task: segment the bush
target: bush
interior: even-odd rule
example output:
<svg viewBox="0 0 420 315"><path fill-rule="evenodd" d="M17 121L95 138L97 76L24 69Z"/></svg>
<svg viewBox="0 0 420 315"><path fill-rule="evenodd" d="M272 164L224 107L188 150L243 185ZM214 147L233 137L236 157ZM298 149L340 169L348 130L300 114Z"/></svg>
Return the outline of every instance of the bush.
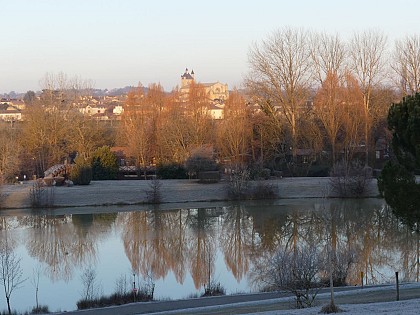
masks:
<svg viewBox="0 0 420 315"><path fill-rule="evenodd" d="M191 156L186 162L186 168L190 177L194 178L198 178L197 177L200 172L211 171L217 171L218 167L216 163L213 159L206 157L205 157L198 155L194 155L196 156Z"/></svg>
<svg viewBox="0 0 420 315"><path fill-rule="evenodd" d="M250 178L250 175L248 170L244 168L235 168L237 169L233 169L230 175L229 180L227 183L227 188L226 190L228 194L228 197L232 199L236 199L236 200L245 198L246 195L248 191L249 182Z"/></svg>
<svg viewBox="0 0 420 315"><path fill-rule="evenodd" d="M55 196L54 191L54 187L46 187L43 182L38 180L33 183L32 187L29 192L29 196L32 208L48 207L52 207L54 204Z"/></svg>
<svg viewBox="0 0 420 315"><path fill-rule="evenodd" d="M370 183L372 179L372 169L368 167L363 166L360 162L356 161L348 165L346 163L340 162L336 163L333 168L330 175L331 177L331 186L333 191L338 194L339 197L363 197L367 190Z"/></svg>
<svg viewBox="0 0 420 315"><path fill-rule="evenodd" d="M258 181L255 186L253 186L249 194L250 198L255 200L262 199L274 199L278 197L277 191L277 187L276 186L272 184L259 181Z"/></svg>
<svg viewBox="0 0 420 315"><path fill-rule="evenodd" d="M103 296L98 298L88 299L82 299L77 302L77 306L78 310L111 306L116 305L122 305L135 302L143 302L152 301L154 296L149 293L141 289L135 295L131 292L127 292L123 294L119 293L115 293L108 296Z"/></svg>
<svg viewBox="0 0 420 315"><path fill-rule="evenodd" d="M201 183L216 183L220 181L220 172L218 171L201 171L203 172L199 172L198 177Z"/></svg>
<svg viewBox="0 0 420 315"><path fill-rule="evenodd" d="M78 164L80 163L77 163L73 165L73 166L70 173L70 180L76 185L89 185L92 179L92 167L89 165L84 163Z"/></svg>
<svg viewBox="0 0 420 315"><path fill-rule="evenodd" d="M326 314L337 313L342 312L342 310L337 306L334 304L330 303L322 307L320 313Z"/></svg>
<svg viewBox="0 0 420 315"><path fill-rule="evenodd" d="M40 305L36 307L32 307L31 314L45 314L50 313L49 308L48 306L44 305Z"/></svg>
<svg viewBox="0 0 420 315"><path fill-rule="evenodd" d="M226 294L226 291L224 287L218 282L217 283L212 281L206 286L205 287L205 291L203 295L202 293L202 297L213 296L221 296Z"/></svg>
<svg viewBox="0 0 420 315"><path fill-rule="evenodd" d="M258 180L265 179L265 180L269 179L271 174L271 170L267 168L257 167L256 168L252 168L250 172L250 178L253 180Z"/></svg>
<svg viewBox="0 0 420 315"><path fill-rule="evenodd" d="M93 180L109 180L116 179L119 167L118 168L118 163L117 159L115 155L108 146L104 146L96 149L92 156L91 164L92 170L92 176Z"/></svg>
<svg viewBox="0 0 420 315"><path fill-rule="evenodd" d="M163 179L187 179L188 175L186 170L184 166L176 163L170 163L168 164L161 164L157 166L157 174L158 178Z"/></svg>

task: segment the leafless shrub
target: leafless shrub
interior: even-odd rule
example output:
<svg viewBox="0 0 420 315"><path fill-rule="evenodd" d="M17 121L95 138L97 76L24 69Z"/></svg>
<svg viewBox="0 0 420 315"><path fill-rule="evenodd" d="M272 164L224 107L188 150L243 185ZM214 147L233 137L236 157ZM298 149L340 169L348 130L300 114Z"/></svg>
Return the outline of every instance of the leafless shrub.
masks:
<svg viewBox="0 0 420 315"><path fill-rule="evenodd" d="M149 203L156 204L161 203L162 199L161 192L162 183L161 182L158 178L153 178L149 183L149 188L146 192L146 201Z"/></svg>
<svg viewBox="0 0 420 315"><path fill-rule="evenodd" d="M211 281L205 286L205 291L203 295L202 295L203 297L208 296L219 296L227 294L225 288L219 283L221 282Z"/></svg>
<svg viewBox="0 0 420 315"><path fill-rule="evenodd" d="M234 199L240 199L244 198L244 197L248 191L250 176L250 174L248 170L244 168L238 167L234 169L233 169L230 175L229 180L227 183L227 187L228 197Z"/></svg>
<svg viewBox="0 0 420 315"><path fill-rule="evenodd" d="M83 285L82 298L82 299L87 300L93 300L97 298L100 294L100 286L97 282L97 276L96 271L92 268L87 268L85 270L81 276L81 280Z"/></svg>
<svg viewBox="0 0 420 315"><path fill-rule="evenodd" d="M262 260L261 265L257 264L254 268L254 277L253 281L261 282L266 290L284 290L294 294L297 308L303 308L312 306L315 299L319 291L323 286L320 281L319 274L321 263L316 246L305 246L299 247L292 249L288 248L277 252L273 257Z"/></svg>
<svg viewBox="0 0 420 315"><path fill-rule="evenodd" d="M339 162L334 165L330 175L331 177L330 183L333 192L334 192L340 197L363 197L367 192L370 183L372 179L372 172L371 168L361 165L361 163L357 162L350 163L350 166L343 162Z"/></svg>
<svg viewBox="0 0 420 315"><path fill-rule="evenodd" d="M148 300L153 300L155 284L152 273L151 272L147 272L147 274L143 277L143 281L141 282L139 282L139 292L140 292L147 297Z"/></svg>
<svg viewBox="0 0 420 315"><path fill-rule="evenodd" d="M129 288L127 279L125 275L120 275L120 277L116 280L115 287L115 294L119 296L123 296L129 292Z"/></svg>
<svg viewBox="0 0 420 315"><path fill-rule="evenodd" d="M36 208L45 207L51 207L54 205L55 197L55 190L54 186L50 186L48 187L44 185L41 181L35 181L32 186L32 187L29 192L30 202L32 207Z"/></svg>
<svg viewBox="0 0 420 315"><path fill-rule="evenodd" d="M21 258L17 257L12 248L8 242L7 238L1 242L0 253L0 280L3 286L6 300L8 308L8 313L11 314L11 310L10 301L12 293L17 289L19 289L23 283L27 279L23 278L23 271L21 265Z"/></svg>

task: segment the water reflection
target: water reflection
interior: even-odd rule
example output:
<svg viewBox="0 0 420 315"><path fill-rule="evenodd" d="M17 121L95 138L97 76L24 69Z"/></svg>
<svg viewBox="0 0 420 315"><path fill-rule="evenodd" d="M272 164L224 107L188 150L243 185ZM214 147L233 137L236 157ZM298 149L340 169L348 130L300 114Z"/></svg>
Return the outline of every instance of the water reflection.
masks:
<svg viewBox="0 0 420 315"><path fill-rule="evenodd" d="M104 262L101 253L106 251L107 242L112 242L116 252L122 251L124 258L111 257L117 261L128 260L131 271L144 277L151 275L155 281L170 281L173 277L180 291L190 278L196 290L201 290L210 280L215 279L234 291L235 283L227 283L222 276L228 273L239 283L245 281L245 287L240 287L242 291L249 290L248 278L252 279L252 269L264 267L264 259L270 259L278 249L293 249L304 244L316 244L323 256L327 256L328 244L345 272L343 280L351 285L360 284L360 272L364 272L364 284L391 282L395 271L400 271L401 278L405 281L419 280L419 235L398 220L383 200L368 200L321 200L291 201L285 204L271 205L245 203L229 204L212 208L140 211L98 214L60 215L32 215L16 217L0 217L0 232L2 236L7 229L11 239L24 245L29 256L44 266L52 288L55 282L77 280L81 270L91 266L100 267ZM113 277L109 282L114 282L121 273L127 274L127 268L121 262L106 277ZM80 291L81 286L71 290ZM111 291L115 288L111 287L104 290ZM159 297L159 286L155 292ZM185 291L184 297L192 292Z"/></svg>
<svg viewBox="0 0 420 315"><path fill-rule="evenodd" d="M96 263L96 259L98 240L109 232L110 226L118 214L103 214L99 215L89 214L79 214L77 215L67 215L57 216L49 215L22 217L17 220L26 227L31 227L27 231L28 235L25 239L25 245L28 251L29 255L35 258L46 266L46 272L52 281L64 280L68 282L73 276L74 269L82 268Z"/></svg>

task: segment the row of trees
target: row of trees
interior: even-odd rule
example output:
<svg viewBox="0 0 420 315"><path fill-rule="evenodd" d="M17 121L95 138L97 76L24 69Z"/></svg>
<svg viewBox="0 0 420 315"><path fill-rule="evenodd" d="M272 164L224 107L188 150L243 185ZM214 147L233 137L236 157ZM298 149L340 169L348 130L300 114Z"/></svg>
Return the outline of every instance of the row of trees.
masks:
<svg viewBox="0 0 420 315"><path fill-rule="evenodd" d="M76 78L69 78L63 74L46 76L43 83L44 90L39 99L29 91L25 97L27 105L24 121L13 130L5 123L0 138L0 164L2 175L13 178L18 169L40 175L50 166L76 154L88 160L97 147L118 145L126 147L135 165L146 166L152 163L184 163L187 158L204 149L211 157L237 165L257 165L297 172L296 165L304 159L306 167L315 161L323 160L331 166L339 159L349 163L356 156L372 167L375 158L372 154L376 140L388 136L385 126L389 106L404 96L418 91L420 84L420 35L408 36L396 42L394 52L388 52L386 38L382 33L370 31L355 34L347 43L337 35L311 33L303 29L283 28L250 47L249 56L250 71L244 82L246 92L233 91L224 105L224 120L212 120L210 108L215 105L207 98L204 86L195 82L191 84L188 97L182 102L177 88L167 94L160 84L151 84L147 91L140 86L128 94L122 119L118 124L111 125L90 120L78 112L78 103L91 92L91 82Z"/></svg>
<svg viewBox="0 0 420 315"><path fill-rule="evenodd" d="M356 156L367 165L373 166L375 143L378 139L389 137L386 127L386 118L389 106L404 96L418 91L420 84L420 36L413 35L397 41L393 53L387 51L387 39L382 33L371 31L356 34L346 43L338 35L316 34L300 29L284 28L273 33L268 38L254 44L249 51L250 72L245 80L246 94L233 91L224 107L224 119L216 122L210 119L210 113L206 109L211 107L200 84L193 83L187 101L180 104L175 91L166 98L160 85L151 85L146 96L141 88L129 98L131 111L126 112L124 122L125 144L142 151L138 164L146 164L153 158L160 162L173 161L182 162L198 148L208 144L212 145L220 160L225 160L235 164L257 164L275 167L295 166L300 156L305 155L305 162L322 158L322 152L331 152L327 160L332 166L339 158L348 165ZM307 149L304 155L301 149Z"/></svg>

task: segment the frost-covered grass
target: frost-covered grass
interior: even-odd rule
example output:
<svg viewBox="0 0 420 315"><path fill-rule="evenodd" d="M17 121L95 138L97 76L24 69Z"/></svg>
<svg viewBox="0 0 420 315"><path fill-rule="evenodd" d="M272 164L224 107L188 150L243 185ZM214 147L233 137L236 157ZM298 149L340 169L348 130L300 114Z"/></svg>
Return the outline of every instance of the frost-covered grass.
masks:
<svg viewBox="0 0 420 315"><path fill-rule="evenodd" d="M373 303L367 304L348 304L340 305L340 309L344 312L338 314L349 315L372 314L384 314L395 315L399 314L404 315L415 315L419 314L419 309L420 299L409 300L396 302ZM252 315L282 315L286 314L295 315L311 315L320 314L321 306L311 308L296 310L275 311L252 313Z"/></svg>

